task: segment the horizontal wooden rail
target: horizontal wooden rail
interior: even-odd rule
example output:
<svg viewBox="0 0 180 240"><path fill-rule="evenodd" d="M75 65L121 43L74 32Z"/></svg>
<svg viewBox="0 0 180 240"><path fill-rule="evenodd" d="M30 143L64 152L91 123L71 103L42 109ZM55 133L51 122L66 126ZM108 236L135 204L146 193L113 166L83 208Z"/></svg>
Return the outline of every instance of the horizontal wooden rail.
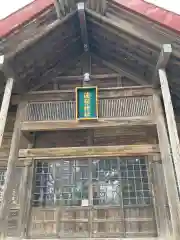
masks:
<svg viewBox="0 0 180 240"><path fill-rule="evenodd" d="M30 158L42 160L48 159L48 160L52 159L67 158L65 159L72 158L77 158L98 157L119 156L145 156L159 153L159 149L158 145L145 144L143 145L129 145L113 146L109 146L93 147L95 146L89 147L80 147L58 148L53 148L21 149L19 152L19 156L21 159L26 158Z"/></svg>
<svg viewBox="0 0 180 240"><path fill-rule="evenodd" d="M20 96L13 96L11 102L14 105L18 104L21 101L33 102L44 101L53 101L60 100L62 101L75 100L75 90L56 90L54 91L39 91L27 93L26 95ZM110 98L117 98L125 96L127 97L146 96L152 96L153 92L152 86L147 85L149 86L120 87L110 88L100 88L98 91L98 95L99 99Z"/></svg>
<svg viewBox="0 0 180 240"><path fill-rule="evenodd" d="M121 128L129 126L150 126L155 124L155 123L152 117L149 117L143 116L141 117L134 117L127 119L128 118L123 119L125 118L116 119L118 118L104 119L102 118L97 121L85 122L77 122L76 120L58 121L32 121L22 122L21 125L21 130L23 131L27 131L31 132L36 131L51 131L71 129L85 129L92 128L113 127L121 127Z"/></svg>

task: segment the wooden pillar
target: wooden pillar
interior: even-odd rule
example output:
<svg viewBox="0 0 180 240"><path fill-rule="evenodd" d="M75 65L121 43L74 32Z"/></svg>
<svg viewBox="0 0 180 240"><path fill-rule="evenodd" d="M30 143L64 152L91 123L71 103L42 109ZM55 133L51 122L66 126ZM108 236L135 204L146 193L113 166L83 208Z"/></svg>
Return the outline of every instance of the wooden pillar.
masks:
<svg viewBox="0 0 180 240"><path fill-rule="evenodd" d="M21 184L21 188L20 203L20 207L19 226L19 236L23 238L25 238L27 233L29 217L30 213L31 197L32 186L33 176L33 164L32 160L25 160L25 165L23 171L23 176Z"/></svg>
<svg viewBox="0 0 180 240"><path fill-rule="evenodd" d="M150 166L150 176L152 185L152 189L154 202L155 211L157 228L158 236L162 238L168 237L171 231L168 213L167 208L167 198L166 187L164 181L164 176L163 171L162 164L159 160L159 156L157 159L157 156L154 156L153 159L155 161L151 161Z"/></svg>
<svg viewBox="0 0 180 240"><path fill-rule="evenodd" d="M4 132L5 126L8 113L12 91L14 80L13 78L8 78L6 84L3 98L0 112L0 146L1 148Z"/></svg>
<svg viewBox="0 0 180 240"><path fill-rule="evenodd" d="M21 138L20 120L22 115L21 115L23 111L22 111L24 107L24 104L20 104L17 111L16 119L13 133L12 137L11 144L8 161L7 166L7 170L6 175L3 192L2 195L2 200L0 208L0 233L3 233L4 227L7 223L7 220L10 203L12 198L13 182L13 176L16 165L18 158L19 150L20 136Z"/></svg>
<svg viewBox="0 0 180 240"><path fill-rule="evenodd" d="M176 174L178 187L180 191L180 145L177 128L175 118L174 112L172 104L171 96L170 91L168 84L167 76L166 75L166 71L163 69L159 69L158 73L159 75L160 82L162 94L164 105L166 118L167 124L168 132L171 148L173 159L175 172Z"/></svg>
<svg viewBox="0 0 180 240"><path fill-rule="evenodd" d="M164 177L166 187L167 195L170 211L172 226L172 231L173 239L175 240L179 240L180 238L180 220L179 203L179 199L178 192L175 175L174 172L173 160L171 154L170 146L169 142L168 135L166 128L164 116L161 102L160 98L158 95L154 94L153 98L154 102L154 106L156 123L159 142L159 146L161 155Z"/></svg>
<svg viewBox="0 0 180 240"><path fill-rule="evenodd" d="M166 120L167 124L169 140L170 140L170 145L172 153L173 160L176 176L178 188L180 189L180 160L179 162L180 156L180 145L177 128L175 120L174 110L173 109L171 96L166 73L166 67L172 52L172 49L171 44L163 44L162 47L153 77L153 84L155 88L158 87L158 86L160 82L160 86L162 94L165 111Z"/></svg>

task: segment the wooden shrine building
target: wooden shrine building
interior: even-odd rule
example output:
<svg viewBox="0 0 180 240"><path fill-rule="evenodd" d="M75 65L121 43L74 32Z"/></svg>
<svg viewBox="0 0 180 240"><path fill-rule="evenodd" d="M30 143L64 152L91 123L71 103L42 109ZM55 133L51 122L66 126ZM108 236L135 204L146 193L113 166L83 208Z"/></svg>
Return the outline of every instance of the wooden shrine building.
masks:
<svg viewBox="0 0 180 240"><path fill-rule="evenodd" d="M100 239L143 239L180 240L180 146L179 142L180 98L180 30L169 28L127 8L117 0L79 1L45 1L45 7L27 21L7 33L0 30L1 35L0 50L0 90L2 102L0 113L0 224L1 240L10 237L21 239L84 239L89 238Z"/></svg>

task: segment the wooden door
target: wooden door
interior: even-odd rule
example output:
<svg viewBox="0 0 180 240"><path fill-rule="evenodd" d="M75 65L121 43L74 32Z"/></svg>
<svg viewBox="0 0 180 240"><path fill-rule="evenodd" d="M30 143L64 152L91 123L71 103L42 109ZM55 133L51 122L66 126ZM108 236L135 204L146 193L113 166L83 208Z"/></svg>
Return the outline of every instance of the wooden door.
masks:
<svg viewBox="0 0 180 240"><path fill-rule="evenodd" d="M44 212L51 209L54 213L52 220L43 218L42 223L53 223L53 231L54 235L63 238L87 238L91 237L95 238L102 237L116 238L121 237L148 237L156 235L156 229L152 202L148 179L147 168L147 161L143 158L111 158L103 159L66 160L57 161L48 165L46 162L46 169L42 170L42 164L37 164L41 170L37 170L35 177L35 182L37 177L39 182L34 191L33 201L34 207L33 206L32 227L36 222L38 218L39 225L41 222L41 214L37 219L37 208ZM47 236L52 237L52 231L49 231ZM47 184L48 174L51 181ZM30 236L33 237L33 228ZM37 231L34 237L38 238ZM43 227L41 232L44 232Z"/></svg>

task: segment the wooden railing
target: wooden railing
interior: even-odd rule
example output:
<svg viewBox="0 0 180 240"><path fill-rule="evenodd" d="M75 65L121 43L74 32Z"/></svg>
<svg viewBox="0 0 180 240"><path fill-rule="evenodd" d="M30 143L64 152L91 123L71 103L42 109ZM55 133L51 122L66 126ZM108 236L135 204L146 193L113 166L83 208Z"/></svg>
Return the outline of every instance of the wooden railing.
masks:
<svg viewBox="0 0 180 240"><path fill-rule="evenodd" d="M152 89L148 87L138 87L134 88L126 88L104 89L100 89L99 94L99 103L98 101L99 109L99 118L107 119L112 118L124 118L150 116L152 115ZM75 120L76 111L76 107L75 96L74 92L61 91L53 93L48 94L47 92L39 93L41 95L32 94L30 98L30 95L29 95L24 117L23 121L58 121Z"/></svg>

